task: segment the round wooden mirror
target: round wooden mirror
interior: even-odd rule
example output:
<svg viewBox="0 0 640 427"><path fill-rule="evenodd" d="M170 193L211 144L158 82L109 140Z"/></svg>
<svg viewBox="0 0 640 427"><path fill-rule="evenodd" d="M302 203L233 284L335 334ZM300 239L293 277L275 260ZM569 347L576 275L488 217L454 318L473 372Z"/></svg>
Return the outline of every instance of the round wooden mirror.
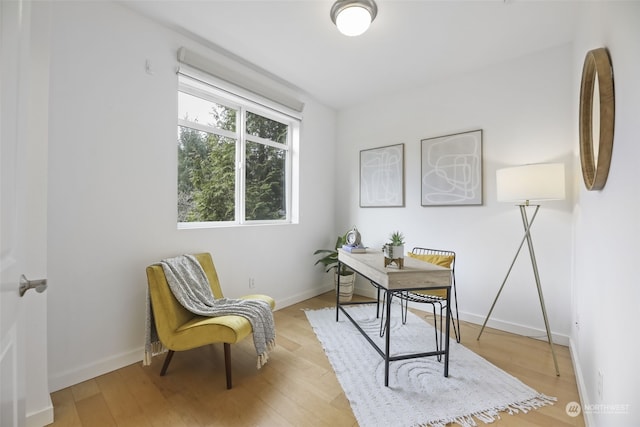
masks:
<svg viewBox="0 0 640 427"><path fill-rule="evenodd" d="M607 179L611 160L614 131L614 125L615 107L613 73L610 58L606 48L599 48L587 52L583 68L580 94L579 119L580 155L583 179L587 190L599 190L603 188Z"/></svg>

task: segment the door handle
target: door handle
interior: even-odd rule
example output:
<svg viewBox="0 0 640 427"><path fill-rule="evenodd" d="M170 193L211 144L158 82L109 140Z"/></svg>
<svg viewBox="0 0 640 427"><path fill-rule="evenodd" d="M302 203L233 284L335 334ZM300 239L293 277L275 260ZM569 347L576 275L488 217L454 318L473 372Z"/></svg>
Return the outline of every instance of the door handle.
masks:
<svg viewBox="0 0 640 427"><path fill-rule="evenodd" d="M47 279L32 280L28 280L23 273L20 279L20 283L19 290L21 298L29 289L35 289L39 294L45 291L47 287Z"/></svg>

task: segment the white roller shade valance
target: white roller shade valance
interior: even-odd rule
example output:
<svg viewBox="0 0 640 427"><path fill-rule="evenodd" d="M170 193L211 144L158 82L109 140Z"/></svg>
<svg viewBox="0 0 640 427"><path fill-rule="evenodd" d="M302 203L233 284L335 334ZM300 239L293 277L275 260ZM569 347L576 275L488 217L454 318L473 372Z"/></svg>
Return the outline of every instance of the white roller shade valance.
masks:
<svg viewBox="0 0 640 427"><path fill-rule="evenodd" d="M205 57L183 47L178 50L177 58L179 62L200 71L227 82L239 88L250 92L299 113L303 111L304 103L292 96L292 90L268 76L259 74L257 71L248 69L242 70L243 66L231 67L220 62Z"/></svg>

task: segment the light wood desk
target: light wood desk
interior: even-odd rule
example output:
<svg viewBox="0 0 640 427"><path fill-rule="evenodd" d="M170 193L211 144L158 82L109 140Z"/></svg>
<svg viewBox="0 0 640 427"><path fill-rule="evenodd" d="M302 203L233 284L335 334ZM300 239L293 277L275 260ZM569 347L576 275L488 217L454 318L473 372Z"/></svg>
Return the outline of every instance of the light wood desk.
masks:
<svg viewBox="0 0 640 427"><path fill-rule="evenodd" d="M338 321L341 310L385 360L385 386L388 386L389 378L389 361L432 356L444 355L444 376L448 378L449 346L450 320L451 314L450 309L451 273L450 269L414 259L409 257L404 257L404 266L401 270L394 264L387 267L384 266L384 255L380 252L369 250L365 253L353 254L338 248L338 269L343 264L368 280L380 290L386 293L385 298L386 304L383 308L386 312L385 327L385 350L381 349L366 333L349 314L343 306L357 304L379 304L379 300L372 302L339 302L340 283L339 274L336 295L336 321ZM389 355L391 335L390 328L391 303L394 296L400 296L404 291L427 290L432 289L446 289L446 334L444 338L445 344L445 350L420 353L416 353L394 356Z"/></svg>

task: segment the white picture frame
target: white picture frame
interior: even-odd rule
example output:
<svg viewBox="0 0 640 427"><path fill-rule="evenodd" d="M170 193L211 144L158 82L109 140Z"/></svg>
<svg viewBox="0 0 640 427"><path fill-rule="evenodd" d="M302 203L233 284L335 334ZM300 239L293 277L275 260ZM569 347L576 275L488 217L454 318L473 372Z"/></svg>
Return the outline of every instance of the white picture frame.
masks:
<svg viewBox="0 0 640 427"><path fill-rule="evenodd" d="M360 207L364 208L375 207L404 207L404 144L397 144L388 146L360 151Z"/></svg>
<svg viewBox="0 0 640 427"><path fill-rule="evenodd" d="M483 184L482 179L482 129L473 131L459 133L421 140L421 206L474 205L482 205Z"/></svg>

